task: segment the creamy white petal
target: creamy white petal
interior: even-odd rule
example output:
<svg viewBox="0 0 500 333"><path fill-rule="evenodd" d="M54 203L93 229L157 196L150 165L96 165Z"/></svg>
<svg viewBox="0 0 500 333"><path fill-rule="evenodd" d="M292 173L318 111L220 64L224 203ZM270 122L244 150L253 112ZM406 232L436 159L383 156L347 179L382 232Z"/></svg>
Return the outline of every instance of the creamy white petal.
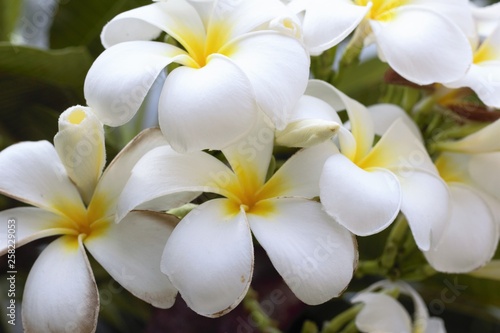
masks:
<svg viewBox="0 0 500 333"><path fill-rule="evenodd" d="M447 185L439 176L423 171L412 170L402 176L400 174L398 178L401 186L402 196L401 210L405 216L408 222L413 235L418 246L422 250L428 250L439 242L449 221L449 205L450 197Z"/></svg>
<svg viewBox="0 0 500 333"><path fill-rule="evenodd" d="M383 52L386 59L390 66L404 78L421 85L437 82L448 82L456 80L464 75L472 63L472 49L466 36L457 25L437 12L421 7L408 5L401 6L394 10L394 16L386 21L369 21L376 38L376 42Z"/></svg>
<svg viewBox="0 0 500 333"><path fill-rule="evenodd" d="M468 87L474 90L483 103L491 107L500 108L500 60L477 64L473 64L465 76L459 80L451 83L445 85L451 88Z"/></svg>
<svg viewBox="0 0 500 333"><path fill-rule="evenodd" d="M171 215L149 212L131 212L119 224L109 223L107 228L95 235L91 235L84 240L85 246L94 257L118 283L137 297L159 308L168 308L173 305L177 291L172 285L169 280L160 270L161 256L167 240L178 220Z"/></svg>
<svg viewBox="0 0 500 333"><path fill-rule="evenodd" d="M444 323L443 319L436 317L432 317L428 319L425 333L447 333Z"/></svg>
<svg viewBox="0 0 500 333"><path fill-rule="evenodd" d="M423 170L432 173L437 174L436 169L426 149L421 141L404 122L403 119L397 119L388 129L369 153L363 160L359 161L358 165L364 168L373 167L380 167L389 169L397 175L403 177L414 170Z"/></svg>
<svg viewBox="0 0 500 333"><path fill-rule="evenodd" d="M338 109L335 109L333 105L329 103L329 97L326 101L320 97L317 97L313 95L308 95L309 91L307 91L306 94L301 97L298 102L295 106L292 112L290 120L293 121L309 119L315 119L335 122L341 124L342 122L340 118L337 113ZM313 90L316 85L312 79L308 85L308 89ZM314 91L311 93L315 93Z"/></svg>
<svg viewBox="0 0 500 333"><path fill-rule="evenodd" d="M106 160L104 129L102 124L89 107L75 106L68 109L61 114L59 118L59 130L54 138L54 146L67 171L70 178L75 184L79 190L85 203L88 204L103 170Z"/></svg>
<svg viewBox="0 0 500 333"><path fill-rule="evenodd" d="M54 241L44 249L31 269L24 290L22 308L22 318L24 329L28 332L77 332L86 333L95 331L99 309L99 297L97 287L86 255L80 238L65 236Z"/></svg>
<svg viewBox="0 0 500 333"><path fill-rule="evenodd" d="M0 193L14 198L18 200L55 213L63 214L70 214L68 207L76 214L82 213L85 208L77 189L69 178L63 165L60 160L54 147L48 141L40 141L36 142L23 142L12 145L0 152Z"/></svg>
<svg viewBox="0 0 500 333"><path fill-rule="evenodd" d="M132 169L140 158L145 155L148 151L160 146L166 146L167 142L158 127L144 130L140 133L130 142L123 148L108 166L104 172L97 185L93 199L89 206L89 212L98 218L109 216L115 214L117 201L119 196L130 176Z"/></svg>
<svg viewBox="0 0 500 333"><path fill-rule="evenodd" d="M3 229L0 233L0 256L4 255L7 251L9 245L13 245L17 248L34 240L50 236L71 232L68 228L68 219L61 216L38 208L30 207L21 207L4 210L0 212L0 221L5 221Z"/></svg>
<svg viewBox="0 0 500 333"><path fill-rule="evenodd" d="M338 224L325 213L319 203L303 199L285 198L266 201L273 206L272 212L262 215L250 213L248 219L253 233L269 256L274 266L297 297L304 302L311 305L320 304L341 294L351 280L357 261L357 249L354 238L349 231Z"/></svg>
<svg viewBox="0 0 500 333"><path fill-rule="evenodd" d="M119 200L117 211L117 220L121 220L128 212L140 205L157 198L164 197L165 203L164 210L177 207L189 201L195 197L185 201L186 196L185 192L195 193L202 192L212 192L225 194L224 187L237 182L234 172L223 163L212 156L203 152L195 152L184 154L178 153L168 146L162 146L152 150L141 158L132 171L130 178L124 188Z"/></svg>
<svg viewBox="0 0 500 333"><path fill-rule="evenodd" d="M500 130L500 119L499 119L480 130L460 140L440 143L440 148L444 150L465 153L482 153L500 151L500 140L498 140L498 134Z"/></svg>
<svg viewBox="0 0 500 333"><path fill-rule="evenodd" d="M486 36L490 35L492 31L498 27L498 21L500 17L500 3L495 3L488 6L478 7L471 2L471 11L476 23L477 27L477 31L480 36Z"/></svg>
<svg viewBox="0 0 500 333"><path fill-rule="evenodd" d="M136 113L159 74L167 65L175 61L180 62L187 58L186 52L174 46L164 43L145 41L132 41L117 44L105 50L93 63L87 74L84 85L84 92L87 103L97 115L104 124L112 126L122 125L129 121Z"/></svg>
<svg viewBox="0 0 500 333"><path fill-rule="evenodd" d="M264 186L263 192L269 190L273 193L271 197L288 197L295 196L305 198L313 198L319 196L319 191L320 177L325 163L328 158L334 154L338 153L338 149L332 141L327 141L309 148L302 149L287 160L282 166L271 178Z"/></svg>
<svg viewBox="0 0 500 333"><path fill-rule="evenodd" d="M293 108L306 89L309 73L310 57L300 42L294 38L275 32L266 31L246 34L227 45L220 51L228 56L247 76L255 93L257 104L268 116L278 129L283 129L288 121Z"/></svg>
<svg viewBox="0 0 500 333"><path fill-rule="evenodd" d="M487 204L472 188L458 184L450 184L451 202L451 211L449 224L437 248L424 252L425 256L431 265L438 271L450 273L463 273L471 271L482 266L492 258L498 241L497 224L492 213Z"/></svg>
<svg viewBox="0 0 500 333"><path fill-rule="evenodd" d="M410 333L412 330L411 319L408 313L402 305L395 299L387 295L380 293L368 293L361 293L352 298L351 302L361 302L365 304L363 308L356 317L355 322L357 328L363 332L371 333L372 332L399 332Z"/></svg>
<svg viewBox="0 0 500 333"><path fill-rule="evenodd" d="M298 14L303 14L303 29L304 41L311 55L319 55L324 51L336 45L348 36L358 25L366 15L371 6L361 6L355 5L352 1L340 0L329 1L327 0L294 0L288 5L291 9Z"/></svg>
<svg viewBox="0 0 500 333"><path fill-rule="evenodd" d="M472 179L478 186L480 188L500 200L500 175L499 171L500 165L500 152L493 153L475 154L471 156L468 167L469 169L469 173Z"/></svg>
<svg viewBox="0 0 500 333"><path fill-rule="evenodd" d="M230 311L239 304L248 290L253 272L253 246L249 227L244 213L233 214L227 211L228 199L214 199L199 206L189 213L175 228L167 242L162 258L161 269L170 279L190 308L199 314L209 317L218 317Z"/></svg>
<svg viewBox="0 0 500 333"><path fill-rule="evenodd" d="M274 128L263 112L258 112L257 120L250 132L238 141L226 148L222 150L232 169L239 178L240 182L251 181L247 177L255 178L260 185L265 182L274 146Z"/></svg>
<svg viewBox="0 0 500 333"><path fill-rule="evenodd" d="M416 124L408 115L402 108L394 104L382 104L378 104L367 107L372 115L374 126L374 130L377 135L383 136L384 134L397 119L401 119L404 123L419 140L423 142L422 134Z"/></svg>
<svg viewBox="0 0 500 333"><path fill-rule="evenodd" d="M259 111L256 105L251 83L243 71L231 60L221 55L214 54L209 57L207 65L201 68L181 67L176 69L168 75L161 94L159 106L159 123L163 133L175 150L184 152L205 149L222 149L241 138L249 132L256 120Z"/></svg>
<svg viewBox="0 0 500 333"><path fill-rule="evenodd" d="M320 180L320 199L328 214L338 222L356 235L364 236L374 234L386 228L395 219L399 212L402 200L402 190L397 177L391 172L385 169L373 168L368 171L363 170L341 154L335 154L326 161Z"/></svg>
<svg viewBox="0 0 500 333"><path fill-rule="evenodd" d="M340 94L337 94L335 88L330 84L324 81L315 79L311 79L308 83L305 94L310 96L315 97L327 103L337 112L346 109L346 105L342 99ZM336 118L332 119L336 121Z"/></svg>

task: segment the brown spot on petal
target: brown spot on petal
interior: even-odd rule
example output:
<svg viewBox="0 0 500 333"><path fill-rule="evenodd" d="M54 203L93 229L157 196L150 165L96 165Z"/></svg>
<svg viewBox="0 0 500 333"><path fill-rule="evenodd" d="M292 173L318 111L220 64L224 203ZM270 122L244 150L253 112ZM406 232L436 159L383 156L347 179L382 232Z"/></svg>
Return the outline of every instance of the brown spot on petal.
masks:
<svg viewBox="0 0 500 333"><path fill-rule="evenodd" d="M463 118L474 121L485 122L492 122L500 118L500 112L497 112L489 110L484 106L479 104L471 103L457 103L453 104L450 104L446 107Z"/></svg>
<svg viewBox="0 0 500 333"><path fill-rule="evenodd" d="M391 84L400 85L409 87L431 91L435 90L433 85L419 85L406 79L399 74L391 68L390 68L385 72L384 77L384 82Z"/></svg>

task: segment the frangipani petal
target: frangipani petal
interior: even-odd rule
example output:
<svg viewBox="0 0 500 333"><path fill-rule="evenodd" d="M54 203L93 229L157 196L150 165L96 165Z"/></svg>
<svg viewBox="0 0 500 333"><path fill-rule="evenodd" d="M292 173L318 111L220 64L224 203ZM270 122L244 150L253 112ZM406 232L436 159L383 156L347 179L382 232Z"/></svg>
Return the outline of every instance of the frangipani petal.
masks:
<svg viewBox="0 0 500 333"><path fill-rule="evenodd" d="M500 160L500 152L495 152L493 153L475 154L471 156L469 163L469 173L472 179L480 189L485 191L496 198L498 200L500 200L500 176L499 172Z"/></svg>
<svg viewBox="0 0 500 333"><path fill-rule="evenodd" d="M28 332L75 332L86 333L95 331L99 309L99 297L97 287L86 255L80 238L65 236L54 241L45 248L36 261L31 269L27 279L24 291L22 308L24 329Z"/></svg>
<svg viewBox="0 0 500 333"><path fill-rule="evenodd" d="M253 246L249 227L244 213L232 214L227 211L227 206L229 202L225 199L214 199L199 206L189 213L175 228L167 242L162 258L161 269L169 278L173 285L177 288L189 307L199 314L209 317L218 317L230 311L239 304L248 290L253 272Z"/></svg>
<svg viewBox="0 0 500 333"><path fill-rule="evenodd" d="M103 125L89 107L75 106L68 109L61 114L59 118L59 130L54 139L54 146L58 154L60 159L63 163L70 178L75 184L79 190L85 203L88 204L103 170L106 160Z"/></svg>
<svg viewBox="0 0 500 333"><path fill-rule="evenodd" d="M0 233L0 256L4 255L7 251L10 239L15 241L15 247L17 248L37 239L45 237L68 233L68 223L67 219L56 214L38 208L30 207L22 207L4 210L0 212L0 221L5 221L5 225L13 225L13 233L9 234L6 226ZM11 234L13 238L9 238Z"/></svg>
<svg viewBox="0 0 500 333"><path fill-rule="evenodd" d="M449 215L449 194L448 187L439 176L424 171L412 170L403 175L400 174L398 178L401 186L402 196L401 210L406 218L418 247L425 252L438 243L441 238L448 223Z"/></svg>
<svg viewBox="0 0 500 333"><path fill-rule="evenodd" d="M83 213L84 207L79 192L69 178L63 165L60 160L54 147L48 141L39 141L37 142L23 142L12 145L0 152L0 193L14 198L18 200L61 215L68 213L68 206L76 214Z"/></svg>
<svg viewBox="0 0 500 333"><path fill-rule="evenodd" d="M462 139L457 141L441 142L439 145L440 149L450 151L464 153L485 153L489 152L500 151L500 140L498 140L498 134L500 131L500 119L499 119L478 131Z"/></svg>
<svg viewBox="0 0 500 333"><path fill-rule="evenodd" d="M326 141L312 147L300 150L289 159L283 165L271 178L264 186L263 192L269 189L274 189L273 194L267 197L299 197L312 199L313 198L319 196L319 186L321 173L326 160L332 155L338 153L338 149L332 141Z"/></svg>
<svg viewBox="0 0 500 333"><path fill-rule="evenodd" d="M473 64L465 76L459 80L451 83L447 83L446 86L451 88L468 87L474 90L483 103L491 107L500 108L500 59L496 61L491 61L479 64Z"/></svg>
<svg viewBox="0 0 500 333"><path fill-rule="evenodd" d="M493 215L486 202L472 188L458 184L450 184L451 204L450 220L442 238L437 248L424 252L425 256L431 265L438 271L450 273L465 273L481 267L491 259L494 253L498 240L498 226L494 219Z"/></svg>
<svg viewBox="0 0 500 333"><path fill-rule="evenodd" d="M365 305L356 317L355 322L357 328L363 332L371 333L372 332L412 332L411 319L408 313L400 303L390 296L380 293L375 293L367 292L356 295L351 301L352 303L363 302Z"/></svg>
<svg viewBox="0 0 500 333"><path fill-rule="evenodd" d="M472 49L466 36L457 25L437 12L423 7L409 5L401 6L394 10L394 15L390 20L382 21L369 21L378 45L382 51L386 60L393 69L409 81L422 85L438 82L449 82L457 80L465 74L472 62Z"/></svg>
<svg viewBox="0 0 500 333"><path fill-rule="evenodd" d="M371 6L359 6L348 0L336 0L332 1L326 0L294 0L289 3L289 8L294 12L300 15L303 11L303 34L304 42L311 55L319 55L324 51L336 45L348 36L354 30L367 14Z"/></svg>
<svg viewBox="0 0 500 333"><path fill-rule="evenodd" d="M357 166L341 154L335 154L326 161L320 180L320 198L326 212L342 225L357 235L364 236L374 234L386 228L395 219L399 212L402 200L402 191L397 177L391 172L387 170L374 168L366 171Z"/></svg>
<svg viewBox="0 0 500 333"><path fill-rule="evenodd" d="M142 204L164 196L165 204L164 211L190 201L200 192L211 192L224 194L223 187L235 182L235 174L223 163L212 156L202 152L195 152L184 154L178 153L168 146L162 146L152 150L142 157L133 169L129 180L125 186L119 200L117 211L117 221L121 220L127 213Z"/></svg>
<svg viewBox="0 0 500 333"><path fill-rule="evenodd" d="M258 105L271 120L279 130L286 126L293 108L306 89L309 73L310 57L299 41L291 37L275 32L266 31L250 33L234 40L222 50L246 75L250 81Z"/></svg>
<svg viewBox="0 0 500 333"><path fill-rule="evenodd" d="M184 46L189 47L195 45L198 47L202 47L205 35L205 29L201 20L195 9L186 0L170 0L168 1L162 1L130 10L122 13L113 18L103 29L101 36L102 45L107 48L122 42L142 40L151 40L159 36L162 31L166 32ZM188 38L189 44L184 40Z"/></svg>
<svg viewBox="0 0 500 333"><path fill-rule="evenodd" d="M140 158L149 151L157 147L167 145L167 141L158 128L145 129L140 133L122 149L105 170L97 185L93 199L88 208L89 214L96 219L109 216L115 214L118 198L130 176L132 169Z"/></svg>
<svg viewBox="0 0 500 333"><path fill-rule="evenodd" d="M177 218L165 214L150 212L131 212L119 224L109 223L108 227L96 235L91 235L84 240L84 244L91 254L118 283L137 297L159 308L168 308L173 305L177 291L172 285L169 280L160 270L161 256L167 240L177 222Z"/></svg>
<svg viewBox="0 0 500 333"><path fill-rule="evenodd" d="M250 132L238 141L226 148L222 150L223 153L235 174L239 177L240 182L248 182L257 181L258 184L263 184L266 178L274 146L274 128L263 112L258 112L258 118Z"/></svg>
<svg viewBox="0 0 500 333"><path fill-rule="evenodd" d="M251 83L243 71L230 59L221 55L214 54L209 57L207 65L198 69L185 66L177 68L168 75L161 94L159 106L159 123L163 133L167 138L171 146L176 150L182 152L199 150L208 148L220 150L235 142L249 132L256 120L259 111L256 105Z"/></svg>
<svg viewBox="0 0 500 333"><path fill-rule="evenodd" d="M269 256L274 266L297 297L307 304L314 305L322 303L341 294L351 280L357 261L357 251L354 238L349 232L325 214L318 202L301 199L286 198L268 201L273 205L274 209L270 216L249 213L248 218L253 233Z"/></svg>
<svg viewBox="0 0 500 333"><path fill-rule="evenodd" d="M95 61L87 74L84 85L84 93L88 104L104 124L112 126L120 126L129 121L136 113L159 74L167 65L175 61L182 62L187 56L186 52L174 46L164 43L145 41L132 41L117 44L104 51Z"/></svg>
<svg viewBox="0 0 500 333"><path fill-rule="evenodd" d="M357 163L364 168L377 167L389 169L397 175L404 176L413 170L422 170L433 173L437 173L436 169L420 139L414 135L412 131L401 118L396 120L389 128L365 158Z"/></svg>
<svg viewBox="0 0 500 333"><path fill-rule="evenodd" d="M471 11L477 26L477 31L480 36L489 36L493 30L498 27L498 20L500 17L500 3L495 3L488 6L478 7L473 3L470 3Z"/></svg>
<svg viewBox="0 0 500 333"><path fill-rule="evenodd" d="M372 115L374 126L374 130L377 135L382 136L385 134L390 127L397 119L401 119L404 123L411 131L413 135L423 142L422 134L419 129L415 123L402 108L396 105L392 104L382 104L378 104L367 107Z"/></svg>

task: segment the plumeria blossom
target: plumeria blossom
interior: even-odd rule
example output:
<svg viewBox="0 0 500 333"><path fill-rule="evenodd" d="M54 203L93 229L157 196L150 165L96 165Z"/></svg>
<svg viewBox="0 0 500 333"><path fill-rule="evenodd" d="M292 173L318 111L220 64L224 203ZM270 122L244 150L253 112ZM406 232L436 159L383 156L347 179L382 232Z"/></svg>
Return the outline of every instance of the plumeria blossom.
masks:
<svg viewBox="0 0 500 333"><path fill-rule="evenodd" d="M265 112L278 128L283 127L292 108L303 93L308 79L310 58L300 40L300 29L294 15L278 0L219 0L209 1L165 0L122 13L111 20L103 29L101 39L106 49L96 60L89 71L85 83L84 90L87 102L96 112L105 124L113 126L124 124L134 116L157 77L169 64L176 63L182 65L168 73L159 100L159 124L164 134L173 148L179 151L206 149L222 149L245 135L256 121L258 108ZM163 42L151 41L163 32L175 40L178 46Z"/></svg>
<svg viewBox="0 0 500 333"><path fill-rule="evenodd" d="M365 107L323 81L311 80L305 94L313 97L317 105L322 100L322 107L316 108L316 115L324 120L339 121L337 111L346 110L349 118L349 123L337 129L339 150L326 160L320 180L320 197L327 213L356 235L365 236L377 233L389 226L401 210L405 214L419 248L426 250L438 241L446 222L448 213L448 192L419 137L415 126L407 116L398 116L396 120L388 121L396 114L402 114L403 110L391 105L380 105L373 108L371 112ZM380 140L374 145L376 134L380 136Z"/></svg>
<svg viewBox="0 0 500 333"><path fill-rule="evenodd" d="M204 152L178 153L167 146L157 148L146 154L136 165L119 201L119 218L138 206L145 206L152 200L169 205L171 198L185 191L217 193L223 197L204 202L185 216L169 237L162 258L162 269L190 307L199 314L211 317L217 317L231 310L242 300L248 289L252 278L254 257L253 253L252 234L267 252L275 268L298 298L308 304L319 304L339 295L350 281L357 261L357 251L354 239L350 232L338 224L323 211L320 203L312 199L319 195L319 177L323 163L336 149L330 141L300 151L294 155L266 182L266 177L272 155L274 133L270 126L259 123L246 138L222 151L229 165Z"/></svg>
<svg viewBox="0 0 500 333"><path fill-rule="evenodd" d="M0 153L0 193L34 206L9 209L0 212L1 220L12 219L16 221L16 247L44 237L61 235L44 249L31 269L25 285L22 307L24 330L32 332L95 332L99 307L99 295L85 249L105 268L114 279L133 294L156 307L167 308L173 304L177 292L166 276L160 272L160 260L164 245L176 222L175 218L168 215L150 212L133 212L127 215L119 225L114 223L114 218L117 199L135 162L147 151L166 142L159 130L147 130L135 138L111 163L103 174L105 155L103 125L89 108L76 106L62 113L59 122L59 131L54 139L54 146L47 141L23 142L8 147ZM6 236L0 239L0 255L7 252Z"/></svg>
<svg viewBox="0 0 500 333"><path fill-rule="evenodd" d="M476 92L481 101L487 105L493 107L500 108L500 25L497 20L497 26L485 40L475 46L473 62L466 75L457 81L445 84L448 87L452 88L469 87Z"/></svg>
<svg viewBox="0 0 500 333"><path fill-rule="evenodd" d="M486 6L482 7L478 7L474 2L470 2L471 9L473 17L476 23L477 30L480 37L485 37L491 35L492 31L496 29L500 19L500 4L496 3Z"/></svg>
<svg viewBox="0 0 500 333"><path fill-rule="evenodd" d="M354 303L364 303L363 307L356 317L355 322L356 326L360 331L369 333L373 332L424 333L442 333L446 332L443 321L439 318L433 317L429 317L429 313L423 300L419 294L408 284L401 281L397 282L381 281L376 283L354 296L350 301ZM414 306L414 310L413 321L407 310L394 298L386 293L394 290L411 298Z"/></svg>
<svg viewBox="0 0 500 333"><path fill-rule="evenodd" d="M429 84L435 82L448 82L456 80L465 74L472 61L472 54L467 37L473 33L472 14L467 0L352 0L292 0L288 6L302 18L303 39L311 54L319 54L337 44L347 36L357 27L359 32L356 38L362 38L360 45L374 42L378 45L379 56L403 77L418 84Z"/></svg>
<svg viewBox="0 0 500 333"><path fill-rule="evenodd" d="M448 185L451 196L449 223L438 246L424 253L428 261L436 270L453 273L460 273L469 272L478 268L490 261L494 254L499 240L500 214L500 177L498 173L500 166L500 144L498 140L498 134L500 130L500 121L496 121L483 129L458 141L441 143L441 147L444 151L435 162L441 176Z"/></svg>

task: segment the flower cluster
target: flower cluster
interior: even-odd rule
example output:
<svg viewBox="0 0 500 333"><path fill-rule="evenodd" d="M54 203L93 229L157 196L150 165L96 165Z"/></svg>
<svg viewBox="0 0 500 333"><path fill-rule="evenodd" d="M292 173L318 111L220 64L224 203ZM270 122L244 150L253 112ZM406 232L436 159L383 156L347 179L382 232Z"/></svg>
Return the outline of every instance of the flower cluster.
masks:
<svg viewBox="0 0 500 333"><path fill-rule="evenodd" d="M13 208L0 212L2 222L14 217L18 223L17 246L48 236L58 236L41 253L29 273L23 296L23 326L28 332L96 331L100 299L86 250L113 278L134 295L158 308L171 308L178 292L192 310L206 317L220 317L239 305L250 289L254 267L254 247L262 247L290 290L304 303L316 306L342 294L354 277L373 274L395 279L420 272L469 273L490 263L500 238L500 120L488 123L474 121L474 109L498 118L500 95L500 16L496 6L479 8L465 0L162 0L119 14L105 25L100 36L105 49L93 63L83 84L87 106L74 106L61 113L53 144L46 141L16 143L0 152L0 193L32 206ZM408 283L382 281L357 294L352 300L358 308L354 324L362 332L445 332L444 323L429 316L423 300ZM389 67L387 81L399 84L400 93L367 107L335 86L356 64L372 43L374 54ZM106 166L105 129L131 122L155 88L160 95L153 103L160 127L143 130ZM369 261L358 250L358 242L391 227L386 247L379 260ZM416 315L413 324L408 313L390 294L394 289L413 298ZM421 254L420 270L406 267L402 262L408 253ZM0 255L7 252L6 238L0 238Z"/></svg>

